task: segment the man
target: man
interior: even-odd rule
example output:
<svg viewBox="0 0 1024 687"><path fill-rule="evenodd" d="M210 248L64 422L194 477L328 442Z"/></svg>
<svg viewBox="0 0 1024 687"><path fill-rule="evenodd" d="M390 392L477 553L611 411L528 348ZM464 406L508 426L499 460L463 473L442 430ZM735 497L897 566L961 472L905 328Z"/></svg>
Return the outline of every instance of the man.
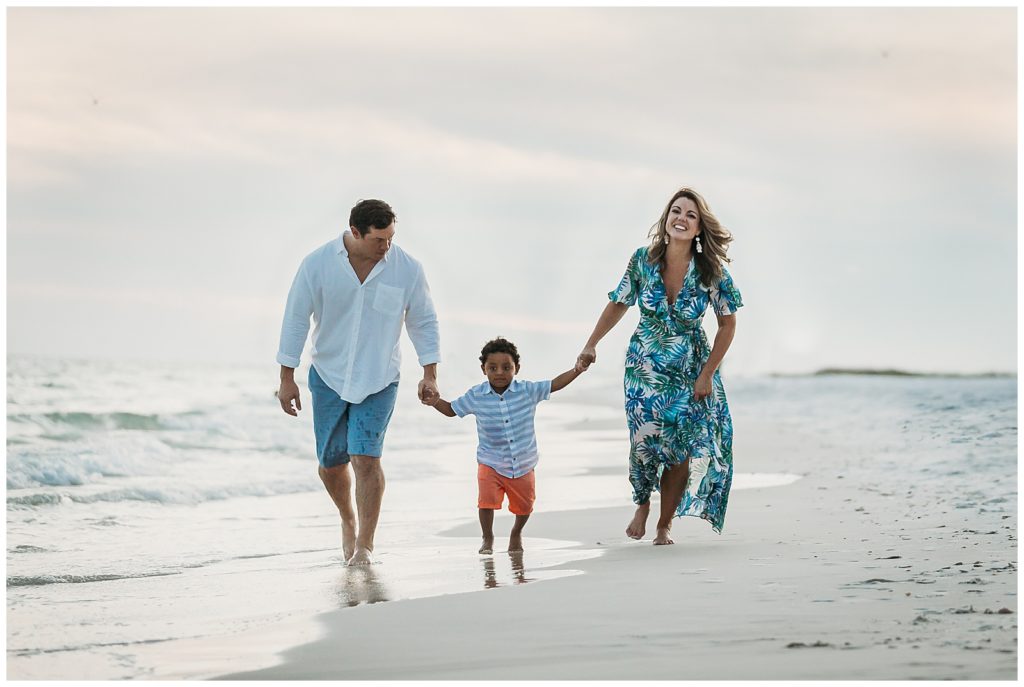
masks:
<svg viewBox="0 0 1024 687"><path fill-rule="evenodd" d="M284 412L295 417L302 406L294 377L313 315L314 325L309 376L319 474L340 515L343 553L348 565L365 565L372 562L373 544L385 483L380 463L383 441L397 395L400 365L399 337L404 323L424 371L417 391L421 401L437 397L436 366L440 359L438 322L421 264L393 243L396 216L391 207L381 200L362 200L351 209L348 231L308 255L301 264L288 295L277 359L282 368L278 398ZM353 472L358 523L352 506Z"/></svg>

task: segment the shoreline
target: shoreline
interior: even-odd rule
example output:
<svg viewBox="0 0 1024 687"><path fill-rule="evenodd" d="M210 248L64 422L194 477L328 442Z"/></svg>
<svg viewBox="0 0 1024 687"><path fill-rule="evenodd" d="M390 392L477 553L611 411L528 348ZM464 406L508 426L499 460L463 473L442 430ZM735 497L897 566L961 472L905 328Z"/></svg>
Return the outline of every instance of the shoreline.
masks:
<svg viewBox="0 0 1024 687"><path fill-rule="evenodd" d="M406 601L325 613L319 617L326 631L318 640L284 651L282 664L263 670L226 675L218 679L535 679L1014 679L1016 675L1015 575L990 574L984 595L961 584L955 573L926 587L907 576L896 548L864 550L848 536L838 548L833 542L816 541L811 546L781 539L774 526L789 513L778 505L781 498L826 501L814 479L805 484L750 491L722 536L694 517L675 522L675 546L653 547L648 536L643 542L605 542L632 516L631 506L538 514L536 529L542 536L564 538L587 526L596 536L582 545L603 548L604 555L570 564L585 574L536 585ZM476 531L472 523L446 531L447 536L467 536ZM975 637L952 647L947 636ZM741 647L746 661L735 661L737 648ZM644 590L665 589L656 598Z"/></svg>
<svg viewBox="0 0 1024 687"><path fill-rule="evenodd" d="M805 478L783 486L737 490L732 496L723 534L715 535L707 523L691 516L674 521L675 546L652 547L653 515L643 542L629 541L622 532L633 511L632 505L536 513L525 536L527 561L531 537L571 540L603 552L597 557L565 564L585 574L479 593L424 598L323 613L321 638L283 651L276 667L224 675L216 679L996 679L1017 678L1016 549L1014 511L940 509L931 490L895 487L856 450L841 450L804 437L774 434L771 426L749 421L744 435L737 453L767 457L744 465L749 471L803 473ZM471 522L443 531L443 536L477 536L477 524ZM507 518L496 517L496 533L507 533ZM828 453L829 470L817 470L822 452Z"/></svg>
<svg viewBox="0 0 1024 687"><path fill-rule="evenodd" d="M507 553L508 532L515 518L506 512L495 515L495 554L478 555L480 527L474 518L462 517L438 523L432 533L417 541L406 538L395 542L393 535L402 525L397 520L384 524L392 534L380 549L375 566L346 568L333 553L324 561L324 552L311 553L305 562L321 571L305 581L331 590L329 595L319 595L331 605L315 610L309 607L285 611L278 604L275 611L246 622L247 630L178 639L134 649L137 661L153 667L144 677L148 679L214 679L227 672L273 669L282 663L278 655L284 648L325 639L323 618L338 612L343 622L349 622L354 611L428 599L478 595L524 585L549 584L559 579L585 575L582 562L606 554L605 546L586 541L578 529L545 527L545 532L526 530L524 554ZM797 475L737 474L738 491L748 491L753 484L773 485L790 483ZM565 515L583 519L596 508L592 506L557 511L537 510L531 519L531 525L539 519L557 521Z"/></svg>
<svg viewBox="0 0 1024 687"><path fill-rule="evenodd" d="M334 547L338 523L319 490L277 494L278 476L294 480L301 463L281 460L281 451L253 454L263 468L266 496L202 500L199 506L123 501L9 511L10 575L70 574L166 572L91 583L8 588L8 672L21 680L78 674L100 679L214 679L227 672L278 669L287 677L297 670L286 651L326 640L324 674L333 678L339 666L378 679L382 676L495 675L458 663L482 641L479 609L487 609L499 624L515 613L523 631L539 634L534 650L547 659L534 674L575 678L576 665L627 645L654 664L678 665L680 656L732 669L737 650L766 666L763 678L776 678L773 662L807 661L806 676L848 678L852 675L828 654L884 650L896 658L869 658L878 666L872 677L917 677L920 663L936 663L925 677L1013 676L1016 649L1016 387L1014 381L842 379L834 376L818 382L763 380L736 386L734 490L722 537L694 517L675 521L675 548L628 541L622 529L632 514L622 458L625 440L620 414L594 393L550 406L539 429L545 450L535 514L525 532L526 553L518 562L504 550L512 516L497 515L498 555L479 557L474 485L464 468L473 443L469 431L424 423L422 437L413 413L391 454L391 477L377 542L380 565L348 576ZM431 659L405 655L423 639L382 626L362 634L380 641L332 668L329 657L352 638L331 623L363 625L382 613L400 625L416 625L425 611L437 627L422 625L441 651ZM215 477L195 484L186 473L167 472L156 494L220 494L225 466L212 452L171 448L183 464L209 464ZM48 518L48 534L75 520L83 557L63 543L66 537L36 538L32 516ZM133 558L102 546L134 531ZM191 422L198 436L233 425L230 420ZM490 616L486 628L517 647L521 639L512 626L493 629ZM515 677L533 667L496 662L505 677ZM664 624L650 609L665 609L676 621ZM136 435L157 444L168 431ZM566 612L575 618L571 627L551 619ZM597 679L626 670L610 663ZM448 627L464 620L474 631ZM657 665L637 672L662 675ZM131 523L142 529L109 529ZM374 664L385 650L392 659Z"/></svg>

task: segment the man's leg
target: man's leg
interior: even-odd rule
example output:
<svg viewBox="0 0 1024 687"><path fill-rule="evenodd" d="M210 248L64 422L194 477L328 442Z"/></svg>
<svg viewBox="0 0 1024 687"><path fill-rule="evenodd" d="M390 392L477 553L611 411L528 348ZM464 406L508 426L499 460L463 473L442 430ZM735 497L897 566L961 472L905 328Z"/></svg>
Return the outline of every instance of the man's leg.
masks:
<svg viewBox="0 0 1024 687"><path fill-rule="evenodd" d="M342 544L344 559L347 561L353 556L356 538L356 519L352 504L352 484L351 475L348 464L342 464L331 468L319 467L319 476L338 510L341 518Z"/></svg>
<svg viewBox="0 0 1024 687"><path fill-rule="evenodd" d="M355 495L358 524L353 555L348 561L350 565L366 565L372 563L372 555L375 531L377 526L385 485L384 475L380 462L380 458L362 455L351 455L350 459L355 475Z"/></svg>
<svg viewBox="0 0 1024 687"><path fill-rule="evenodd" d="M352 503L352 481L348 461L347 440L350 405L323 381L312 365L309 371L309 388L312 397L314 430L319 467L318 474L339 513L341 520L343 557L346 561L353 555L355 547L356 521Z"/></svg>
<svg viewBox="0 0 1024 687"><path fill-rule="evenodd" d="M386 431L392 415L397 394L398 383L394 382L383 390L369 396L361 403L351 406L348 428L348 444L351 464L354 472L356 509L358 522L354 552L348 565L367 565L373 562L374 537L380 512L385 485L385 477L380 463Z"/></svg>

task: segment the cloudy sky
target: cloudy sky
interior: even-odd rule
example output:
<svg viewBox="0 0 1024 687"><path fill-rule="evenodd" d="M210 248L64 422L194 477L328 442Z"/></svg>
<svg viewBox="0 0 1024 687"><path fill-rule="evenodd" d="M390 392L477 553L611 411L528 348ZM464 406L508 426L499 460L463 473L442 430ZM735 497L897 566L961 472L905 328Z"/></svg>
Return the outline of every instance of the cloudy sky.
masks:
<svg viewBox="0 0 1024 687"><path fill-rule="evenodd" d="M471 364L481 342L500 332L516 341L545 374L571 364L625 265L672 192L683 184L699 189L734 235L731 270L746 299L726 368L738 374L811 371L828 365L964 372L1016 369L1016 62L1016 9L663 8L312 8L8 8L7 344L9 353L182 361L266 363L271 376L285 294L302 256L339 234L356 199L380 196L399 212L398 241L425 264L441 320L446 365ZM598 352L619 361L637 315L633 310Z"/></svg>

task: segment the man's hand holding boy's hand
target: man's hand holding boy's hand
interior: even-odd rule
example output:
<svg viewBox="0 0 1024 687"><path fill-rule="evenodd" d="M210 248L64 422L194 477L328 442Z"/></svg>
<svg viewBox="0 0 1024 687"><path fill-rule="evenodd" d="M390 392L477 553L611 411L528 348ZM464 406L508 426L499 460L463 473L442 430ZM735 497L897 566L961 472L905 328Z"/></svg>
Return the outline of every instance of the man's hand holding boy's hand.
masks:
<svg viewBox="0 0 1024 687"><path fill-rule="evenodd" d="M425 378L419 382L418 389L418 397L423 405L433 406L441 398L435 380Z"/></svg>

